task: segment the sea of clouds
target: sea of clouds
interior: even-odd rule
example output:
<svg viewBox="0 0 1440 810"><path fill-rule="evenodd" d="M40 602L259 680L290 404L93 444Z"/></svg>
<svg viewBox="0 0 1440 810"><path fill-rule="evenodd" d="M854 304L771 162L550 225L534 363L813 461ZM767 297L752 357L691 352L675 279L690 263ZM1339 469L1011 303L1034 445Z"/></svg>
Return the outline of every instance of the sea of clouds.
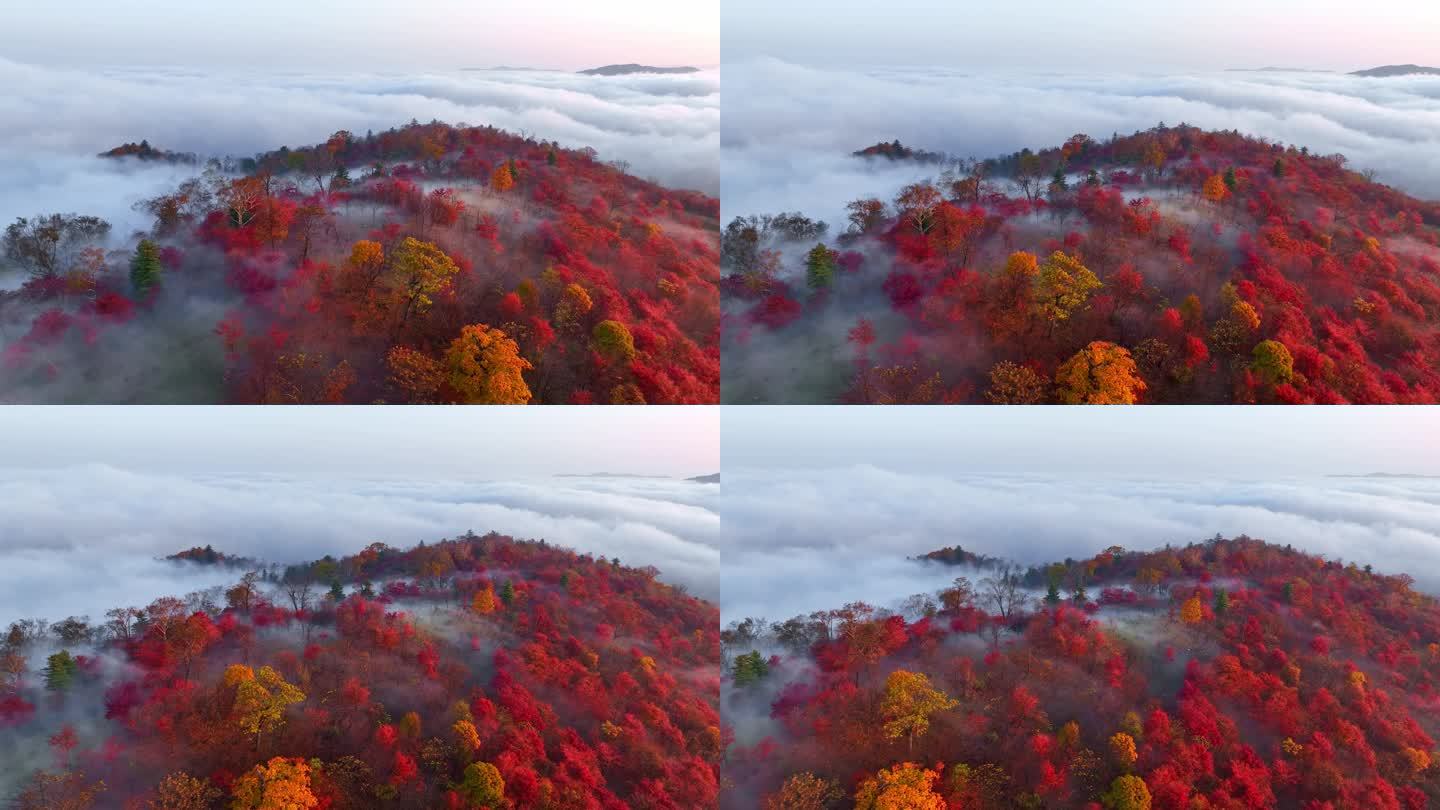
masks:
<svg viewBox="0 0 1440 810"><path fill-rule="evenodd" d="M781 619L858 600L893 608L909 594L935 592L959 575L978 576L974 571L913 562L909 557L953 545L1026 565L1090 556L1112 545L1141 550L1242 534L1337 559L1372 565L1381 573L1412 575L1420 589L1440 594L1440 479L1355 477L1283 478L1259 481L1220 477L1191 480L1127 479L1118 477L918 474L860 465L797 470L726 470L721 588L724 621L753 616Z"/></svg>
<svg viewBox="0 0 1440 810"><path fill-rule="evenodd" d="M769 58L726 63L721 142L724 217L798 210L840 226L846 202L864 195L889 199L899 187L934 171L930 168L848 158L851 152L882 140L978 159L1057 145L1078 132L1101 138L1150 128L1161 122L1237 131L1325 153L1343 152L1354 168L1374 170L1378 179L1426 198L1440 197L1440 76L1417 76L1377 79L1322 72L1233 72L1181 74L991 73L938 68L847 70L807 67Z"/></svg>
<svg viewBox="0 0 1440 810"><path fill-rule="evenodd" d="M108 608L145 604L162 595L180 595L236 580L239 573L159 561L160 557L197 545L273 563L288 563L356 553L375 540L402 548L466 533L495 531L524 539L538 539L638 566L655 565L663 581L684 586L698 596L714 599L718 593L719 547L719 485L664 478L541 478L511 481L391 480L255 475L183 475L136 471L94 464L50 469L0 470L0 608L0 629L19 618L57 619L84 614L98 620Z"/></svg>
<svg viewBox="0 0 1440 810"><path fill-rule="evenodd" d="M491 70L397 73L341 73L143 69L91 70L36 66L0 58L0 177L0 224L39 213L75 211L110 218L121 237L148 222L130 209L133 202L174 186L192 169L98 160L94 155L122 143L147 139L158 148L202 155L247 157L276 147L316 144L342 128L358 134L401 126L413 119L495 126L575 148L593 146L604 161L628 161L631 173L672 186L719 193L720 71L690 74L599 77L557 71Z"/></svg>

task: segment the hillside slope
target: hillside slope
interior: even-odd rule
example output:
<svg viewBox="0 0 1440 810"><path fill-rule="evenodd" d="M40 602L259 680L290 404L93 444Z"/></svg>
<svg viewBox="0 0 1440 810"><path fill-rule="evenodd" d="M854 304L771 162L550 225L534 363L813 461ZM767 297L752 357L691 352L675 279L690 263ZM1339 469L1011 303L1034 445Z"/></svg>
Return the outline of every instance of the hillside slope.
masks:
<svg viewBox="0 0 1440 810"><path fill-rule="evenodd" d="M277 151L209 170L170 193L138 204L155 221L147 233L113 235L125 248L106 250L109 224L71 215L20 220L6 232L7 261L32 273L23 289L0 293L0 400L33 402L446 403L713 403L718 398L718 200L700 193L662 188L600 161L592 149L573 150L496 129L413 123L400 129L362 136L340 131L322 145Z"/></svg>
<svg viewBox="0 0 1440 810"><path fill-rule="evenodd" d="M1388 576L1243 537L1145 553L1111 548L1093 558L1024 571L992 563L940 593L909 599L903 616L858 603L773 624L751 621L734 624L721 635L727 664L721 711L734 738L725 763L724 808L1078 808L1181 810L1197 808L1420 809L1440 801L1440 767L1433 765L1440 717L1440 601L1415 591L1407 576Z"/></svg>
<svg viewBox="0 0 1440 810"><path fill-rule="evenodd" d="M3 643L4 680L0 682L0 799L19 795L19 808L158 807L189 810L217 807L368 808L668 808L713 806L719 788L718 615L715 607L656 581L654 569L634 569L548 544L472 535L401 551L376 542L355 555L242 578L224 593L160 599L143 608L116 608L104 625L17 623Z"/></svg>
<svg viewBox="0 0 1440 810"><path fill-rule="evenodd" d="M734 219L723 234L725 402L1249 403L1428 403L1440 400L1440 204L1411 197L1346 167L1345 159L1227 132L1206 132L1190 127L1161 127L1101 142L1078 134L1060 147L981 162L952 161L931 181L907 186L892 197L851 201L848 231L838 235L800 214Z"/></svg>

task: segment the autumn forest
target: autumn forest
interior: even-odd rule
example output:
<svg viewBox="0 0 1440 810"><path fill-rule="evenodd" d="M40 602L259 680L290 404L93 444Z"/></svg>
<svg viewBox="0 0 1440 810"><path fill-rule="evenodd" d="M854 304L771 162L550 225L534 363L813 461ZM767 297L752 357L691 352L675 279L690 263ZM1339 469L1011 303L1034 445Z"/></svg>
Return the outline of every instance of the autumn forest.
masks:
<svg viewBox="0 0 1440 810"><path fill-rule="evenodd" d="M1435 403L1440 389L1440 204L1407 195L1348 165L1346 159L1235 132L1162 125L1136 134L1098 139L1081 133L1054 147L986 160L959 160L892 142L858 150L853 161L926 167L933 178L848 202L846 228L839 233L802 213L736 217L724 228L725 402L1014 403Z"/></svg>
<svg viewBox="0 0 1440 810"><path fill-rule="evenodd" d="M1025 568L951 547L923 557L926 565L953 568L953 584L933 593L916 593L896 612L857 602L776 622L754 619L732 622L722 635L725 670L722 711L730 739L721 807L775 810L1077 808L1088 810L1192 810L1196 808L1264 808L1420 810L1440 798L1440 770L1435 767L1440 659L1440 601L1414 590L1412 578L1332 561L1248 537L1140 552L1113 547L1091 558Z"/></svg>
<svg viewBox="0 0 1440 810"><path fill-rule="evenodd" d="M132 239L96 216L44 213L10 222L3 237L4 258L30 275L22 287L0 294L0 386L0 399L19 402L620 404L716 402L718 395L718 200L702 193L665 188L629 174L624 161L604 162L593 149L574 149L497 129L415 123L363 136L340 130L322 144L206 163L141 142L110 149L100 159L191 165L196 173L171 191L136 203L152 224Z"/></svg>
<svg viewBox="0 0 1440 810"><path fill-rule="evenodd" d="M723 743L717 706L719 622L715 606L656 580L657 572L539 542L492 534L464 536L401 550L376 542L349 556L290 566L267 565L202 546L171 556L170 565L229 570L233 586L108 610L103 620L16 621L0 641L0 757L0 790L26 810L65 808L426 808L695 808L715 805Z"/></svg>
<svg viewBox="0 0 1440 810"><path fill-rule="evenodd" d="M1440 69L1440 1L1158 3L541 0L210 3L4 2L0 31L0 810L1440 810Z"/></svg>

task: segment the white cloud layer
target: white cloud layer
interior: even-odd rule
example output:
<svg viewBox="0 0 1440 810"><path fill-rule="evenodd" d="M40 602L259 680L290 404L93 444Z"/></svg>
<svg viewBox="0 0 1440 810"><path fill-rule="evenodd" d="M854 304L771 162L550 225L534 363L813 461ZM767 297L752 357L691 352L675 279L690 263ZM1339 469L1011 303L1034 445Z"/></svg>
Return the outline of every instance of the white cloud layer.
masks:
<svg viewBox="0 0 1440 810"><path fill-rule="evenodd" d="M809 68L768 58L724 65L726 89L721 131L724 217L798 209L838 224L846 202L859 196L889 196L918 172L915 167L862 163L847 157L852 151L884 139L967 157L986 158L1029 148L1055 147L1079 131L1100 138L1150 128L1160 122L1242 132L1327 153L1343 152L1355 168L1375 170L1378 179L1423 197L1440 197L1440 76L1421 76L1375 79L1320 72L1238 72L1162 75L969 73L944 68L855 71Z"/></svg>
<svg viewBox="0 0 1440 810"><path fill-rule="evenodd" d="M51 469L0 471L0 607L0 628L19 617L55 619L78 613L98 618L110 607L145 603L161 595L177 595L235 579L235 575L154 562L156 558L193 546L210 544L223 552L281 563L352 554L375 540L403 548L465 533L495 531L525 539L535 538L635 565L655 565L664 581L685 585L698 596L714 599L718 591L719 486L673 479L585 478L540 479L499 482L373 480L251 475L173 475L131 471L101 464Z"/></svg>
<svg viewBox="0 0 1440 810"><path fill-rule="evenodd" d="M934 591L965 571L906 562L905 558L953 545L1029 565L1071 557L1085 558L1113 545L1140 550L1242 534L1337 559L1372 565L1383 574L1409 573L1427 592L1440 592L1440 479L1374 478L1139 480L1089 477L966 476L902 473L864 466L756 472L728 469L723 513L722 615L728 621L750 615L779 619L860 599L888 607L912 593Z"/></svg>
<svg viewBox="0 0 1440 810"><path fill-rule="evenodd" d="M247 156L274 148L319 143L337 130L380 131L415 120L495 126L573 147L593 146L604 160L628 160L633 173L671 185L717 193L720 103L718 70L693 74L596 77L553 71L464 71L399 74L349 73L343 74L168 70L85 70L34 66L0 58L0 203L0 224L34 214L69 209L113 218L120 233L143 223L128 210L133 202L174 184L173 168L136 168L93 158L95 154L128 141L147 139L158 148L209 155Z"/></svg>

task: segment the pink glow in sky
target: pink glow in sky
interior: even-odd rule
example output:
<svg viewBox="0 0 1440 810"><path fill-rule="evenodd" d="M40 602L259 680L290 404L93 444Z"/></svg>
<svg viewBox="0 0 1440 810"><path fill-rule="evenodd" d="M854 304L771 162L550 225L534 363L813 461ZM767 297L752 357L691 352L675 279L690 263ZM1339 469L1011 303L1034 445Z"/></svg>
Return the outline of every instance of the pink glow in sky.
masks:
<svg viewBox="0 0 1440 810"><path fill-rule="evenodd" d="M254 0L239 4L208 4L199 12L189 0L149 0L143 3L115 3L104 0L67 0L54 3L12 3L0 28L0 55L14 60L44 64L215 67L430 69L506 66L575 70L612 63L638 62L660 66L719 64L720 0L534 0L348 0Z"/></svg>
<svg viewBox="0 0 1440 810"><path fill-rule="evenodd" d="M724 0L722 30L726 62L765 56L806 64L841 65L872 64L958 66L976 70L995 69L1148 71L1278 67L1348 71L1395 63L1440 64L1440 4L1432 0L1211 0L1204 2L1142 2L1138 0L1008 0L1002 3L983 0L888 0L880 14L872 0Z"/></svg>

